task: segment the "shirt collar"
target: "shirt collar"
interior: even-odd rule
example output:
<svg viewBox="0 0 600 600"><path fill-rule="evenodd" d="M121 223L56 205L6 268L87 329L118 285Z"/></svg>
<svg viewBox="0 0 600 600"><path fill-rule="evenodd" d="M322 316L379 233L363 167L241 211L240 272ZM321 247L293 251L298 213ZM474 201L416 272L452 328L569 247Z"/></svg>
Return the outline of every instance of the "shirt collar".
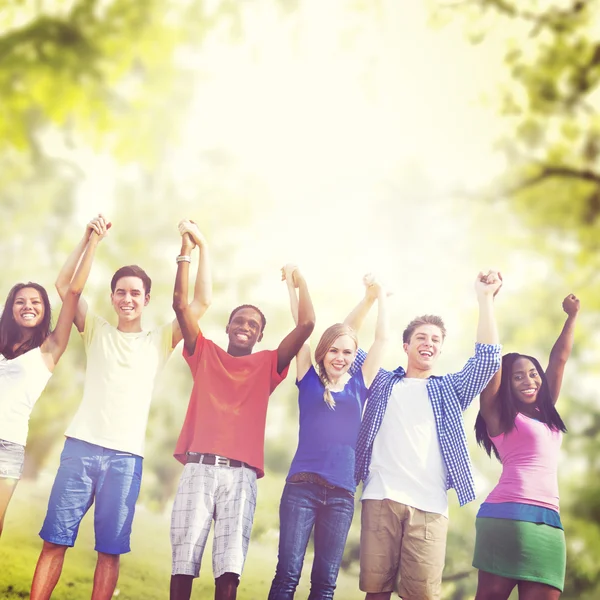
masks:
<svg viewBox="0 0 600 600"><path fill-rule="evenodd" d="M395 375L400 378L404 378L406 376L406 372L402 366L398 366L397 368L393 370L394 375ZM442 377L443 376L432 375L427 378L429 379L441 379Z"/></svg>

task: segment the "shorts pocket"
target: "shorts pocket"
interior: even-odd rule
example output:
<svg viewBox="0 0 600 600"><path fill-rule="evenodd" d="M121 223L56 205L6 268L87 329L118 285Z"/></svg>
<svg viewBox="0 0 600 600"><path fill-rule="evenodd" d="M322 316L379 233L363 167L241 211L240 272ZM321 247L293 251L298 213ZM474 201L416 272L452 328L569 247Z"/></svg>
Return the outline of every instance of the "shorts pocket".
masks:
<svg viewBox="0 0 600 600"><path fill-rule="evenodd" d="M425 512L425 539L433 541L445 541L447 536L448 523L448 519L444 516L440 514Z"/></svg>
<svg viewBox="0 0 600 600"><path fill-rule="evenodd" d="M361 527L368 531L372 531L374 532L379 531L381 524L381 520L383 501L379 500L365 500L362 502L361 519Z"/></svg>

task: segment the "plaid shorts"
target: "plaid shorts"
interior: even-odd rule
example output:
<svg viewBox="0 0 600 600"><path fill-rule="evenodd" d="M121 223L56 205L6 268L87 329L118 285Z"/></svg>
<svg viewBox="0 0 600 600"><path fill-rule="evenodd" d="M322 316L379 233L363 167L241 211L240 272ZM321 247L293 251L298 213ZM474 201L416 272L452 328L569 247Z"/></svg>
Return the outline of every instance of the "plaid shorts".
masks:
<svg viewBox="0 0 600 600"><path fill-rule="evenodd" d="M257 497L256 472L252 469L244 467L215 466L197 463L189 463L185 465L174 502L171 521L172 574L199 576L201 562L213 518L215 522L213 541L213 574L215 579L228 572L241 575L248 549Z"/></svg>

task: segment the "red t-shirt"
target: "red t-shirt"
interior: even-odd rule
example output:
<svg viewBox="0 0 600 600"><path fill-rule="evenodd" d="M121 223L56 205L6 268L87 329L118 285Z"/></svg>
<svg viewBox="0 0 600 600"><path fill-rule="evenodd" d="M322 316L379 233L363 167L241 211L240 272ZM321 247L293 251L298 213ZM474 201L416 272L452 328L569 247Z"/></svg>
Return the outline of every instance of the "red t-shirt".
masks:
<svg viewBox="0 0 600 600"><path fill-rule="evenodd" d="M183 355L191 370L194 382L188 409L174 455L180 462L185 463L185 452L210 453L246 462L257 470L259 478L264 476L264 437L267 407L270 395L287 374L287 366L280 375L277 371L277 351L262 351L242 357L233 357L199 332L194 354L190 356L184 346Z"/></svg>

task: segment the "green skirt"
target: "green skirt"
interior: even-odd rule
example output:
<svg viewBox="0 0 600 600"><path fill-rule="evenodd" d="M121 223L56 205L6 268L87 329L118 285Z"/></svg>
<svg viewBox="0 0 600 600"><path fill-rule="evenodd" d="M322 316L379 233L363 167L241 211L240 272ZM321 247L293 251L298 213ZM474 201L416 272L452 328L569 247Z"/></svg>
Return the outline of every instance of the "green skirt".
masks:
<svg viewBox="0 0 600 600"><path fill-rule="evenodd" d="M476 518L476 538L473 565L477 569L511 579L539 582L556 588L563 592L566 566L566 549L564 531L549 525L515 520L491 518Z"/></svg>

